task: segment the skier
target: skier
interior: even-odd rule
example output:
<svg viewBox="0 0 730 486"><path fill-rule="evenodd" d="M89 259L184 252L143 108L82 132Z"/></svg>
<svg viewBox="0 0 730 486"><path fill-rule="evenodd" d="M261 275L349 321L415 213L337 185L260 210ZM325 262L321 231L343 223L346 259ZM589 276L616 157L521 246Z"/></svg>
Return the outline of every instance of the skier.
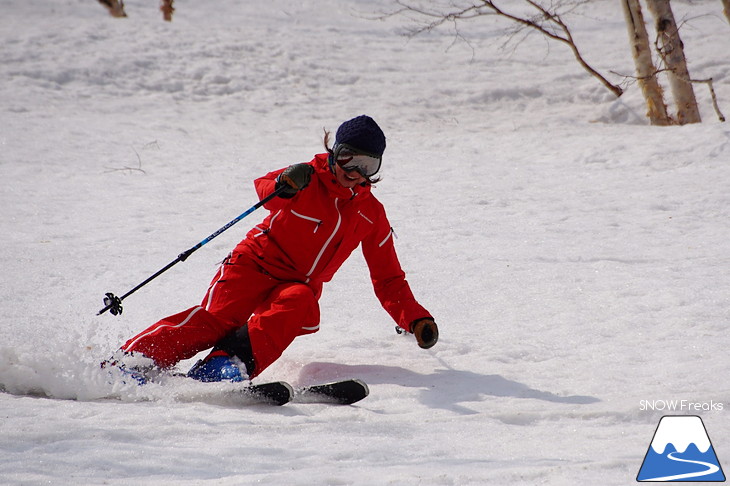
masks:
<svg viewBox="0 0 730 486"><path fill-rule="evenodd" d="M376 182L386 144L384 133L372 118L362 115L343 123L337 130L333 147L329 147L329 133L325 131L324 142L327 153L317 155L309 163L300 163L271 172L253 182L261 200L280 187L283 192L263 206L271 212L261 223L254 227L221 264L201 304L161 320L126 342L104 366L114 366L141 383L146 381L152 370L166 369L211 347L212 351L189 371L188 376L203 381L244 381L254 378L275 361L297 336L314 333L320 328L319 300L323 284L329 281L355 248L361 245L377 298L399 327L414 334L419 346L427 350L438 341L438 328L429 312L415 300L396 255L392 230L382 205L371 192L371 185Z"/></svg>

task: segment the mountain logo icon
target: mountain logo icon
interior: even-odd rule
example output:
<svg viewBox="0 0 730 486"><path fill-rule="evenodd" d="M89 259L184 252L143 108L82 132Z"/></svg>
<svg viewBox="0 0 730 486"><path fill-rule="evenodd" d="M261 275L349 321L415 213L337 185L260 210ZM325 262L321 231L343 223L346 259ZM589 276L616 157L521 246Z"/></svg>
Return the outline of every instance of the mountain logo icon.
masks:
<svg viewBox="0 0 730 486"><path fill-rule="evenodd" d="M684 416L665 416L661 418L636 479L640 482L668 482L673 481L724 482L726 479L708 435L702 419L698 416L682 415Z"/></svg>

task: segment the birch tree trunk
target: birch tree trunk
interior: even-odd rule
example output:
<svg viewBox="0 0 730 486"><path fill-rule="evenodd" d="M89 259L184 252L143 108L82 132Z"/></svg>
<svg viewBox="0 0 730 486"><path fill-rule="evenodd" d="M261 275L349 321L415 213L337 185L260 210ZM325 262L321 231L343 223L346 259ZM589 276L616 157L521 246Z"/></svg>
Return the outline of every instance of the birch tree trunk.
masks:
<svg viewBox="0 0 730 486"><path fill-rule="evenodd" d="M631 46L633 58L635 63L638 82L647 105L647 115L652 125L666 126L671 123L663 96L663 91L656 76L657 71L653 63L650 44L639 0L621 0L628 29L629 41Z"/></svg>
<svg viewBox="0 0 730 486"><path fill-rule="evenodd" d="M700 123L701 119L694 92L687 67L683 46L670 4L669 0L646 0L647 5L654 19L657 32L657 48L668 69L668 79L671 91L677 107L677 121L682 125L689 123Z"/></svg>

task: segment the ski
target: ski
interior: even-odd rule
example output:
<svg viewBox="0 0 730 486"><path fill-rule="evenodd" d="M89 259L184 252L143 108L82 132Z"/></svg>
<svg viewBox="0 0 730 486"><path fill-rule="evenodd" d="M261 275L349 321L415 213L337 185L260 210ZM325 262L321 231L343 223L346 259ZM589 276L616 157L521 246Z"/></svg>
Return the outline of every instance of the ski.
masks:
<svg viewBox="0 0 730 486"><path fill-rule="evenodd" d="M291 385L284 381L276 381L252 384L247 383L240 387L222 390L216 387L196 387L192 390L188 387L182 387L177 398L181 401L197 401L215 403L228 403L244 405L253 404L267 404L280 406L290 402L301 403L314 403L348 405L361 401L369 395L369 389L366 383L357 379L347 379L328 383L311 385L293 389ZM185 374L172 372L164 372L151 376L135 369L114 366L110 371L111 384L117 380L124 384L135 384L141 386L151 382L166 385L182 382L176 380L188 381L198 383L206 383L191 378ZM112 369L117 372L112 374Z"/></svg>
<svg viewBox="0 0 730 486"><path fill-rule="evenodd" d="M287 382L280 381L257 384L251 384L240 389L239 392L247 398L251 398L255 403L270 404L280 406L285 404L291 401L294 393L292 388Z"/></svg>
<svg viewBox="0 0 730 486"><path fill-rule="evenodd" d="M369 389L366 383L357 379L348 379L329 383L307 386L295 389L292 399L292 403L324 403L344 405L349 405L357 402L367 397L369 393Z"/></svg>

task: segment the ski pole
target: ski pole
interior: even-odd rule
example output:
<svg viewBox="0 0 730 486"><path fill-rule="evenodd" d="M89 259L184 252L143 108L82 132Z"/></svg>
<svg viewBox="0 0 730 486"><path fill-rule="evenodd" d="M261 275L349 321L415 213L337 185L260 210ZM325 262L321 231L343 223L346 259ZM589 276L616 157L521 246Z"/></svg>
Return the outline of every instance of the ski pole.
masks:
<svg viewBox="0 0 730 486"><path fill-rule="evenodd" d="M261 200L241 214L207 237L194 246L179 254L177 258L132 289L125 294L119 297L110 292L105 294L104 301L105 307L100 310L96 315L100 315L109 310L112 315L118 315L122 313L123 309L121 303L124 299L132 294L166 271L179 262L183 262L193 253L219 235L250 214L283 192L288 187L284 185L272 193Z"/></svg>

